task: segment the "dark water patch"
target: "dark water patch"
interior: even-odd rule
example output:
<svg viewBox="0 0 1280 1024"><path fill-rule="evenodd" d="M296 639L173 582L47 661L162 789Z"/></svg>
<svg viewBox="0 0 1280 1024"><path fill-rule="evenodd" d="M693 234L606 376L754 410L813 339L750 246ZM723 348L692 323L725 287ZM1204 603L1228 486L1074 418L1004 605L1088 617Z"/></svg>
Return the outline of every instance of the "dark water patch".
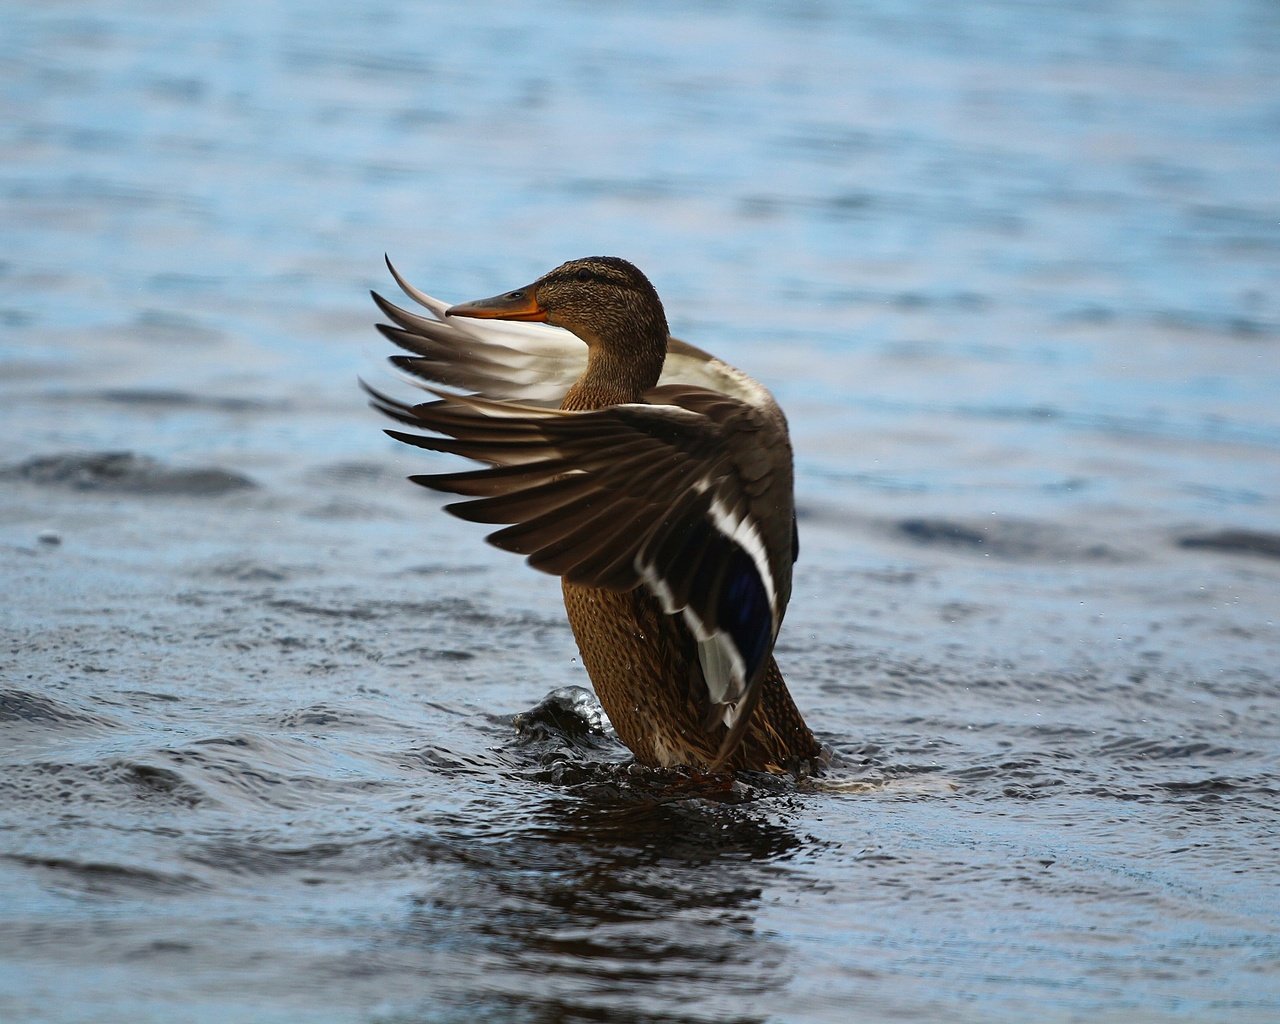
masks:
<svg viewBox="0 0 1280 1024"><path fill-rule="evenodd" d="M1224 250L1237 257L1244 256L1267 258L1280 254L1280 240L1275 227L1280 220L1280 210L1251 208L1225 204L1192 204L1184 209L1189 228L1202 246ZM1266 333L1280 333L1280 324L1270 324Z"/></svg>
<svg viewBox="0 0 1280 1024"><path fill-rule="evenodd" d="M1280 448L1280 428L1268 423L1208 414L1199 418L1174 419L1158 411L1147 415L1131 415L1115 413L1079 413L1065 414L1062 421L1063 428L1096 432L1117 437L1150 438L1180 442L1255 446L1268 449Z"/></svg>
<svg viewBox="0 0 1280 1024"><path fill-rule="evenodd" d="M895 586L914 586L923 580L923 574L915 570L905 569L888 568L868 570L858 574L873 583Z"/></svg>
<svg viewBox="0 0 1280 1024"><path fill-rule="evenodd" d="M20 180L10 183L6 191L10 197L30 206L36 211L54 209L66 211L79 210L92 210L100 205L112 207L137 209L159 207L182 202L175 195L144 187L135 183L83 175L36 180Z"/></svg>
<svg viewBox="0 0 1280 1024"><path fill-rule="evenodd" d="M418 649L402 652L407 655L416 655L428 659L456 662L469 661L476 659L476 652L445 648L432 649L428 648L416 648Z"/></svg>
<svg viewBox="0 0 1280 1024"><path fill-rule="evenodd" d="M285 582L296 574L295 570L278 565L261 563L247 559L236 559L214 563L201 571L200 575L221 579L227 579L243 583L266 584Z"/></svg>
<svg viewBox="0 0 1280 1024"><path fill-rule="evenodd" d="M328 48L311 45L294 45L285 52L284 59L291 72L309 75L321 74L328 77L335 72L344 77L354 77L363 79L426 80L434 78L437 73L436 62L426 53L418 49L381 48L374 50L362 50L346 47Z"/></svg>
<svg viewBox="0 0 1280 1024"><path fill-rule="evenodd" d="M890 494L921 494L933 491L936 485L923 479L888 473L851 472L815 466L808 471L820 479L841 482L848 482L874 490ZM802 500L797 509L797 515L837 525L847 525L850 518L847 511L837 511L830 507L825 509L808 500Z"/></svg>
<svg viewBox="0 0 1280 1024"><path fill-rule="evenodd" d="M175 271L156 272L149 279L149 283L158 291L171 291L184 293L193 292L213 292L227 284L226 276L203 274L189 270Z"/></svg>
<svg viewBox="0 0 1280 1024"><path fill-rule="evenodd" d="M327 774L322 763L326 759L323 752L280 736L266 738L235 736L201 740L183 748L164 751L166 759L181 770L185 776L197 779L204 792L228 802L249 802L257 806L288 810L299 810L330 800L362 785L365 780L348 780Z"/></svg>
<svg viewBox="0 0 1280 1024"><path fill-rule="evenodd" d="M128 132L114 130L100 126L87 127L78 125L51 124L35 127L26 133L25 141L61 145L79 153L118 153L127 149L134 137Z"/></svg>
<svg viewBox="0 0 1280 1024"><path fill-rule="evenodd" d="M1181 761L1191 759L1236 759L1244 756L1244 752L1238 749L1202 740L1178 740L1133 736L1108 736L1095 747L1096 753L1107 757L1140 762L1161 761Z"/></svg>
<svg viewBox="0 0 1280 1024"><path fill-rule="evenodd" d="M121 690L118 694L122 701L132 704L137 701L145 703L158 702L170 704L182 703L185 698L175 693L161 692L146 690Z"/></svg>
<svg viewBox="0 0 1280 1024"><path fill-rule="evenodd" d="M503 755L503 751L490 751L483 753L463 752L444 745L433 745L383 754L382 759L401 768L439 774L457 778L469 777L480 777L493 780L503 771L514 766L514 762Z"/></svg>
<svg viewBox="0 0 1280 1024"><path fill-rule="evenodd" d="M453 115L442 107L412 106L397 110L393 115L393 125L396 130L409 134L426 132L437 129L451 120Z"/></svg>
<svg viewBox="0 0 1280 1024"><path fill-rule="evenodd" d="M1269 823L1280 810L1280 792L1267 779L1207 777L1195 779L1163 780L1123 777L1103 781L1096 785L1081 789L1080 794L1127 803L1168 805L1219 817L1227 814L1236 825L1243 825L1251 821Z"/></svg>
<svg viewBox="0 0 1280 1024"><path fill-rule="evenodd" d="M55 762L39 761L25 764L6 765L0 790L9 806L30 802L39 805L56 804L65 813L89 804L119 805L119 796L101 783L104 771L100 766L88 766Z"/></svg>
<svg viewBox="0 0 1280 1024"><path fill-rule="evenodd" d="M327 734L342 730L368 730L375 734L394 727L395 723L382 716L356 706L319 703L307 707L280 713L263 720L266 725L288 731L302 731L314 734Z"/></svg>
<svg viewBox="0 0 1280 1024"><path fill-rule="evenodd" d="M1 689L0 694L0 722L23 722L52 727L66 726L71 727L95 726L104 727L114 724L111 719L67 705L44 695L16 689Z"/></svg>
<svg viewBox="0 0 1280 1024"><path fill-rule="evenodd" d="M709 185L688 181L680 182L670 176L642 178L625 177L613 178L579 178L567 180L560 185L569 195L587 200L605 198L636 202L647 202L670 199L706 191Z"/></svg>
<svg viewBox="0 0 1280 1024"><path fill-rule="evenodd" d="M941 771L946 778L956 780L962 791L989 802L1004 799L1032 800L1055 796L1066 799L1097 784L1098 778L1091 766L1082 765L1070 746L1028 746L1023 739L1015 743L1006 741L993 732L995 751L964 763L972 754L973 750L949 752Z"/></svg>
<svg viewBox="0 0 1280 1024"><path fill-rule="evenodd" d="M1111 324L1121 316L1120 312L1111 306L1096 301L1075 305L1070 305L1055 314L1055 321L1064 326L1099 326Z"/></svg>
<svg viewBox="0 0 1280 1024"><path fill-rule="evenodd" d="M1271 715L1274 706L1272 702L1277 690L1275 679L1264 671L1242 666L1234 672L1223 672L1196 678L1194 684L1197 690L1208 696L1218 698L1230 703L1219 711L1223 723L1238 728L1245 724L1244 718L1256 723L1272 724L1275 720ZM1245 629L1231 629L1225 634L1233 641L1251 637L1252 631ZM1245 701L1256 702L1256 706L1249 709L1244 717L1232 704ZM1274 632L1269 626L1260 631L1264 637L1274 636Z"/></svg>
<svg viewBox="0 0 1280 1024"><path fill-rule="evenodd" d="M436 992L443 1002L476 1005L466 994L476 971L484 971L487 1015L514 1020L763 1020L743 1008L743 1000L776 988L787 976L785 948L755 927L753 919L770 879L813 838L799 834L779 815L692 800L677 802L636 802L596 793L553 798L532 809L527 824L469 819L441 822L435 838L450 855L437 883L413 898L412 910L395 938L398 945L429 950L449 949L452 967ZM716 978L717 1011L671 1000L667 988L699 989L709 973ZM556 985L531 991L521 978L555 977ZM476 926L460 931L459 921L474 921Z"/></svg>
<svg viewBox="0 0 1280 1024"><path fill-rule="evenodd" d="M1231 778L1219 776L1207 776L1188 780L1174 780L1154 783L1155 787L1176 796L1221 796L1246 793L1274 798L1280 794L1280 790L1258 778Z"/></svg>
<svg viewBox="0 0 1280 1024"><path fill-rule="evenodd" d="M910 518L898 521L894 526L895 533L920 545L944 547L1012 560L1040 560L1118 563L1129 560L1127 555L1104 543L1076 540L1063 530L1044 524L1004 518L976 523L940 518Z"/></svg>
<svg viewBox="0 0 1280 1024"><path fill-rule="evenodd" d="M473 650L451 647L420 645L392 650L383 646L378 649L379 662L391 668L418 668L434 662L446 667L475 661L491 649L486 645Z"/></svg>
<svg viewBox="0 0 1280 1024"><path fill-rule="evenodd" d="M1216 532L1204 534L1190 534L1179 537L1176 542L1178 546L1187 549L1204 550L1272 558L1280 558L1280 534L1259 531L1239 529L1225 529Z"/></svg>
<svg viewBox="0 0 1280 1024"><path fill-rule="evenodd" d="M265 603L272 608L301 615L305 617L340 620L363 621L370 621L377 618L379 614L378 609L370 606L346 606L328 605L295 598L269 598Z"/></svg>
<svg viewBox="0 0 1280 1024"><path fill-rule="evenodd" d="M314 884L320 879L339 881L367 874L398 874L404 866L429 863L440 856L437 845L428 838L416 835L358 837L348 834L330 839L296 845L281 841L281 836L271 834L238 838L216 838L191 843L184 849L183 860L229 875L250 878L268 878L288 876Z"/></svg>
<svg viewBox="0 0 1280 1024"><path fill-rule="evenodd" d="M924 544L941 544L946 546L968 548L987 547L989 542L987 532L962 524L938 519L910 519L901 521L896 526L899 533L917 542Z"/></svg>
<svg viewBox="0 0 1280 1024"><path fill-rule="evenodd" d="M306 597L280 597L268 590L259 597L263 604L272 609L307 619L355 623L367 622L394 623L412 622L416 627L431 622L444 622L473 644L472 648L438 645L419 645L398 650L402 659L424 650L430 658L458 661L470 660L466 655L482 650L493 650L501 638L513 633L534 640L541 639L546 631L562 633L569 629L563 619L526 612L513 614L487 610L484 606L465 598L441 598L437 600L389 600L379 597L350 602L319 593ZM390 656L396 652L386 646L378 648L381 656ZM483 627L479 631L468 627Z"/></svg>
<svg viewBox="0 0 1280 1024"><path fill-rule="evenodd" d="M143 763L127 762L115 762L109 766L106 778L113 782L129 787L138 799L148 802L188 807L194 807L204 802L204 796L200 789L185 779L183 775L172 769Z"/></svg>
<svg viewBox="0 0 1280 1024"><path fill-rule="evenodd" d="M146 88L147 94L157 100L185 105L197 104L205 98L209 88L207 83L198 78L186 76L159 76L149 79Z"/></svg>
<svg viewBox="0 0 1280 1024"><path fill-rule="evenodd" d="M827 163L845 164L850 158L863 157L887 148L892 142L885 136L837 122L799 125L777 141L780 146Z"/></svg>
<svg viewBox="0 0 1280 1024"><path fill-rule="evenodd" d="M489 566L474 564L425 563L406 567L399 571L404 573L425 576L452 575L473 575L485 573L490 571Z"/></svg>
<svg viewBox="0 0 1280 1024"><path fill-rule="evenodd" d="M828 779L825 764L813 770L815 774L802 776L741 772L733 776L707 776L681 768L654 768L636 763L630 752L612 735L588 734L584 736L527 739L518 750L508 754L520 777L541 786L551 786L582 799L617 803L624 807L645 808L661 805L695 806L708 811L716 806L733 807L759 804L782 807L799 799L806 785L822 786Z"/></svg>
<svg viewBox="0 0 1280 1024"><path fill-rule="evenodd" d="M760 218L799 213L837 220L862 220L877 216L884 216L893 211L902 209L906 201L900 196L894 197L885 192L872 193L861 190L847 190L827 196L798 196L773 193L752 193L740 198L738 207L740 214L748 218Z"/></svg>
<svg viewBox="0 0 1280 1024"><path fill-rule="evenodd" d="M891 413L1034 423L1039 423L1056 431L1097 433L1117 438L1135 438L1177 442L1255 446L1271 450L1280 448L1280 428L1267 421L1215 414L1173 416L1163 408L1151 408L1138 412L1062 408L1052 404L947 404L940 402L921 402L914 398L886 398L872 395L861 398L860 404L870 410ZM989 362L994 349L984 345L982 362ZM1022 350L1008 346L1003 351L1016 354ZM1175 408L1181 399L1171 399L1171 408ZM938 346L926 346L925 352Z"/></svg>
<svg viewBox="0 0 1280 1024"><path fill-rule="evenodd" d="M266 606L312 618L363 621L408 617L418 620L444 619L469 625L518 628L549 627L564 628L563 621L525 613L506 616L494 613L465 598L443 598L431 601L390 601L383 599L366 600L356 604L323 603L318 600L269 596L264 598Z"/></svg>
<svg viewBox="0 0 1280 1024"><path fill-rule="evenodd" d="M319 484L351 484L361 486L380 484L385 482L402 480L404 474L385 464L361 460L342 460L327 463L313 468L306 473L305 478L308 482Z"/></svg>
<svg viewBox="0 0 1280 1024"><path fill-rule="evenodd" d="M176 940L172 938L156 939L138 942L135 936L127 936L131 944L120 952L121 959L125 961L138 961L150 964L160 958L180 958L184 962L200 948L195 941Z"/></svg>
<svg viewBox="0 0 1280 1024"><path fill-rule="evenodd" d="M161 871L136 865L125 865L68 858L35 856L18 854L0 854L2 858L46 874L50 883L90 895L112 897L145 896L171 896L206 890L208 886L199 877L183 873Z"/></svg>
<svg viewBox="0 0 1280 1024"><path fill-rule="evenodd" d="M880 310L887 306L910 312L986 312L996 303L990 295L968 289L934 289L916 288L889 290L880 288L842 287L825 291L815 298L824 306L871 306ZM891 339L881 344L884 355L900 358L933 358L957 351L956 342L928 342L918 339ZM1026 348L1015 351L994 348L989 346L960 347L959 351L971 352L985 361L1000 362L1025 361L1029 356Z"/></svg>
<svg viewBox="0 0 1280 1024"><path fill-rule="evenodd" d="M28 358L20 359L13 358L6 353L0 352L0 380L12 385L33 381L44 381L62 376L64 371L57 361L44 353L31 352L27 354ZM10 313L0 313L5 319L9 318ZM24 326L20 323L13 326Z"/></svg>
<svg viewBox="0 0 1280 1024"><path fill-rule="evenodd" d="M945 196L919 191L881 187L873 191L861 188L844 188L828 194L806 194L750 193L739 200L738 211L744 218L759 219L781 215L798 215L830 223L853 222L867 223L917 217L932 224L960 224L969 231L994 231L1002 235L1023 233L1028 222L1015 205L969 198L959 201L956 195Z"/></svg>
<svg viewBox="0 0 1280 1024"><path fill-rule="evenodd" d="M188 409L232 413L285 412L290 410L291 404L282 400L267 400L235 396L223 396L199 394L177 390L144 388L114 388L89 393L88 397L99 401L143 409ZM69 396L54 393L51 397L63 402Z"/></svg>
<svg viewBox="0 0 1280 1024"><path fill-rule="evenodd" d="M170 345L174 344L211 346L220 345L226 341L225 333L183 312L159 309L147 309L140 312L132 323L119 330L125 337L155 344Z"/></svg>
<svg viewBox="0 0 1280 1024"><path fill-rule="evenodd" d="M1083 730L1046 728L1013 731L1006 725L976 729L976 735L999 749L974 759L974 742L968 748L945 744L937 753L941 774L959 784L961 791L991 802L1003 799L1036 800L1049 797L1070 802L1086 797L1150 804L1181 801L1207 805L1233 799L1242 814L1249 807L1261 814L1275 805L1278 792L1274 780L1265 774L1225 775L1219 769L1266 763L1267 755L1218 747L1204 742L1170 743L1135 737L1111 737L1100 743ZM873 755L879 771L889 778L903 758L901 752L892 747ZM1033 746L1024 745L1028 738L1039 742Z"/></svg>
<svg viewBox="0 0 1280 1024"><path fill-rule="evenodd" d="M858 651L850 644L833 649L809 671L810 680L822 692L841 700L866 701L880 695L890 698L907 694L923 696L932 692L945 690L949 684L941 665L920 659L895 659L888 664L881 656ZM804 649L780 642L776 649L781 655Z"/></svg>
<svg viewBox="0 0 1280 1024"><path fill-rule="evenodd" d="M962 415L1004 420L1035 422L1050 422L1063 420L1067 415L1060 409L1044 403L1034 405L994 405L957 407L956 411Z"/></svg>
<svg viewBox="0 0 1280 1024"><path fill-rule="evenodd" d="M276 718L276 724L285 729L326 729L337 726L355 724L351 716L323 705L319 705L284 714Z"/></svg>
<svg viewBox="0 0 1280 1024"><path fill-rule="evenodd" d="M1280 338L1280 323L1243 313L1228 311L1178 309L1157 311L1151 315L1152 322L1159 328L1198 334L1207 332L1215 334L1231 336L1244 340L1265 339L1269 341Z"/></svg>
<svg viewBox="0 0 1280 1024"><path fill-rule="evenodd" d="M1187 483L1183 487L1184 492L1206 500L1217 506L1227 506L1242 505L1257 506L1265 503L1267 499L1264 493L1255 489L1245 487Z"/></svg>
<svg viewBox="0 0 1280 1024"><path fill-rule="evenodd" d="M755 804L733 808L668 789L658 791L676 799L635 801L610 794L556 797L533 809L527 827L498 822L477 828L474 822L443 823L440 833L469 863L484 862L511 872L526 869L554 874L563 869L589 865L599 858L630 866L667 864L684 868L708 864L766 864L784 861L796 853L807 839L771 811L782 809ZM670 907L716 904L715 887L726 880L688 876L680 892L648 892L644 879L637 878L631 892L654 895L659 903L640 898L630 905L633 914L648 920L659 919ZM670 777L670 773L650 772L652 778ZM699 892L699 880L708 884Z"/></svg>
<svg viewBox="0 0 1280 1024"><path fill-rule="evenodd" d="M255 487L255 483L243 474L219 468L170 468L154 458L125 451L89 453L65 453L36 457L0 468L0 479L18 480L42 486L62 487L80 491L99 491L124 494L212 497Z"/></svg>
<svg viewBox="0 0 1280 1024"><path fill-rule="evenodd" d="M892 293L887 297L887 301L894 306L906 310L953 310L976 313L986 312L992 304L992 300L989 296L973 291L936 291L912 290Z"/></svg>
<svg viewBox="0 0 1280 1024"><path fill-rule="evenodd" d="M300 511L300 515L306 518L322 521L362 521L381 518L386 519L398 518L398 513L387 506L368 501L348 498L335 498L321 504L308 507Z"/></svg>
<svg viewBox="0 0 1280 1024"><path fill-rule="evenodd" d="M101 763L71 763L39 761L8 765L0 789L12 800L54 803L66 808L89 805L113 806L127 810L142 805L149 809L194 808L206 802L205 794L181 773L170 768L134 760L114 760Z"/></svg>

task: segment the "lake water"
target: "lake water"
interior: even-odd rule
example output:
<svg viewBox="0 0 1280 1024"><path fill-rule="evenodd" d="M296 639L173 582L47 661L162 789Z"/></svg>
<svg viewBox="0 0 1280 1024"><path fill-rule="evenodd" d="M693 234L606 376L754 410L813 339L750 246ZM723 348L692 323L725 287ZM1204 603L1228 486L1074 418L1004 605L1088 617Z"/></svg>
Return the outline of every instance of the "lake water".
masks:
<svg viewBox="0 0 1280 1024"><path fill-rule="evenodd" d="M1280 10L1271 0L1080 3L553 3L173 5L83 2L6 5L0 26L0 419L6 440L0 484L0 1021L419 1022L1273 1021L1280 1018ZM535 575L402 479L448 462L386 440L354 380L392 385L367 288L393 293L382 252L424 289L457 302L521 285L568 257L611 252L641 265L663 294L674 331L765 380L789 412L796 449L802 556L778 655L797 701L838 760L824 779L701 792L631 767L620 745L512 720L556 688L585 683L553 579Z"/></svg>

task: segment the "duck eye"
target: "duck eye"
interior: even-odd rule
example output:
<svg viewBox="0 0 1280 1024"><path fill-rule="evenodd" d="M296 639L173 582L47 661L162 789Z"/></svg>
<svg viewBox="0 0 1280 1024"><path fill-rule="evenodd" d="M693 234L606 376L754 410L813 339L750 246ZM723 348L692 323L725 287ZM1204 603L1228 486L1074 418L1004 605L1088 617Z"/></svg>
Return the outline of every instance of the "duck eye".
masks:
<svg viewBox="0 0 1280 1024"><path fill-rule="evenodd" d="M576 273L576 280L583 283L589 282L592 278L592 272L584 268L578 270Z"/></svg>

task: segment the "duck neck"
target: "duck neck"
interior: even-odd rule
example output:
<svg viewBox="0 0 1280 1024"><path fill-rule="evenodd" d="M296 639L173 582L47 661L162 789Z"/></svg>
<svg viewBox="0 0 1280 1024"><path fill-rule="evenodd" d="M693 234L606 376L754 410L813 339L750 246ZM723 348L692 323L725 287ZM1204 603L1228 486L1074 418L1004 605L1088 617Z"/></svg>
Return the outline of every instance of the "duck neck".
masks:
<svg viewBox="0 0 1280 1024"><path fill-rule="evenodd" d="M642 344L612 345L594 340L588 341L588 362L586 370L568 391L560 407L565 410L587 410L643 401L643 394L655 385L661 373L666 352L667 328L664 322L653 326Z"/></svg>

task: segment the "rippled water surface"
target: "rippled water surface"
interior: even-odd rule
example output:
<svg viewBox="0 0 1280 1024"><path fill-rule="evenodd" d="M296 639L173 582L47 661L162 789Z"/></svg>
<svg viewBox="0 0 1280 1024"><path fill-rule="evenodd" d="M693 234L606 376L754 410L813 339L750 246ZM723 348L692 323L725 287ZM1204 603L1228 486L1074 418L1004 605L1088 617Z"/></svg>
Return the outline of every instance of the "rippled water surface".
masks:
<svg viewBox="0 0 1280 1024"><path fill-rule="evenodd" d="M252 4L234 1L185 9L145 2L9 4L0 15L0 414L6 439L0 481L0 1020L425 1022L1268 1021L1280 1019L1280 525L1280 9L1268 0L1038 4L821 3ZM789 411L796 446L802 558L778 655L798 702L838 758L827 777L796 784L744 777L730 790L635 770L612 738L526 711L554 689L584 683L554 582L497 553L402 478L445 462L384 439L354 380L389 383L365 288L386 288L384 249L415 282L456 301L516 287L569 256L627 255L654 278L677 332L763 378Z"/></svg>

